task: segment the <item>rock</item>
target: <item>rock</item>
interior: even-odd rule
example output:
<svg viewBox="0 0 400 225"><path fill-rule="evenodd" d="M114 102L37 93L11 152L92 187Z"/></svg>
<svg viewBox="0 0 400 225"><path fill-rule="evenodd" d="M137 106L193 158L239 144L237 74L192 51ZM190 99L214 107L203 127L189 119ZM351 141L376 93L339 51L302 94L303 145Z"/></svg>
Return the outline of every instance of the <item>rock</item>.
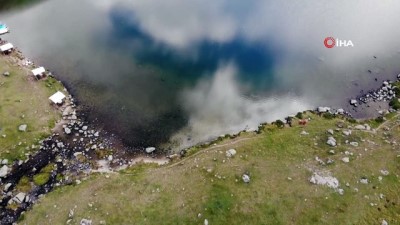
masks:
<svg viewBox="0 0 400 225"><path fill-rule="evenodd" d="M363 125L356 125L354 128L358 130L364 130L367 128Z"/></svg>
<svg viewBox="0 0 400 225"><path fill-rule="evenodd" d="M17 194L13 199L13 201L17 202L18 203L23 203L25 199L26 195L25 193L21 192Z"/></svg>
<svg viewBox="0 0 400 225"><path fill-rule="evenodd" d="M351 130L344 130L342 133L346 136L352 135L350 134L352 133Z"/></svg>
<svg viewBox="0 0 400 225"><path fill-rule="evenodd" d="M155 151L157 149L154 147L147 147L145 150L145 152L149 154Z"/></svg>
<svg viewBox="0 0 400 225"><path fill-rule="evenodd" d="M332 135L334 134L334 133L333 129L328 129L327 132Z"/></svg>
<svg viewBox="0 0 400 225"><path fill-rule="evenodd" d="M350 142L349 144L355 147L358 147L359 146L358 142Z"/></svg>
<svg viewBox="0 0 400 225"><path fill-rule="evenodd" d="M88 128L88 126L83 126L82 129L84 131L86 131Z"/></svg>
<svg viewBox="0 0 400 225"><path fill-rule="evenodd" d="M71 129L67 127L66 128L65 126L64 131L66 134L71 134Z"/></svg>
<svg viewBox="0 0 400 225"><path fill-rule="evenodd" d="M74 209L70 209L68 217L71 218L73 218L74 214Z"/></svg>
<svg viewBox="0 0 400 225"><path fill-rule="evenodd" d="M328 107L319 107L318 106L317 111L321 113L325 112L329 112L330 110L330 108Z"/></svg>
<svg viewBox="0 0 400 225"><path fill-rule="evenodd" d="M206 218L204 221L204 225L209 225L208 220Z"/></svg>
<svg viewBox="0 0 400 225"><path fill-rule="evenodd" d="M382 220L382 221L381 225L389 225L387 221L386 220Z"/></svg>
<svg viewBox="0 0 400 225"><path fill-rule="evenodd" d="M303 131L299 134L302 135L309 135L309 133L305 131Z"/></svg>
<svg viewBox="0 0 400 225"><path fill-rule="evenodd" d="M87 219L83 218L82 220L81 218L80 225L92 225L92 220Z"/></svg>
<svg viewBox="0 0 400 225"><path fill-rule="evenodd" d="M8 172L8 166L4 165L4 166L0 168L0 177L3 178L7 176Z"/></svg>
<svg viewBox="0 0 400 225"><path fill-rule="evenodd" d="M346 157L342 158L342 161L345 163L349 163L350 159L349 161L349 157Z"/></svg>
<svg viewBox="0 0 400 225"><path fill-rule="evenodd" d="M25 124L23 124L19 126L18 130L22 132L25 132L27 128L27 125Z"/></svg>
<svg viewBox="0 0 400 225"><path fill-rule="evenodd" d="M243 174L242 177L243 182L248 183L250 182L250 176L247 174Z"/></svg>
<svg viewBox="0 0 400 225"><path fill-rule="evenodd" d="M113 156L111 155L108 156L108 161L112 161L113 160Z"/></svg>
<svg viewBox="0 0 400 225"><path fill-rule="evenodd" d="M310 183L320 185L325 185L331 188L333 188L335 189L339 187L339 182L337 178L330 176L323 176L319 174L315 173L314 173L310 179Z"/></svg>
<svg viewBox="0 0 400 225"><path fill-rule="evenodd" d="M326 143L331 146L333 147L336 146L336 141L333 137L329 136L331 137L328 137L328 139Z"/></svg>
<svg viewBox="0 0 400 225"><path fill-rule="evenodd" d="M369 131L370 129L371 131L371 128L368 124L364 124L365 129Z"/></svg>
<svg viewBox="0 0 400 225"><path fill-rule="evenodd" d="M357 106L358 101L354 99L351 99L350 102L351 105L356 106Z"/></svg>
<svg viewBox="0 0 400 225"><path fill-rule="evenodd" d="M2 74L7 77L10 76L10 72L7 71Z"/></svg>
<svg viewBox="0 0 400 225"><path fill-rule="evenodd" d="M389 175L389 171L385 170L380 170L380 173L385 176Z"/></svg>
<svg viewBox="0 0 400 225"><path fill-rule="evenodd" d="M341 108L339 109L337 109L336 113L339 114L344 114L345 112L345 110Z"/></svg>
<svg viewBox="0 0 400 225"><path fill-rule="evenodd" d="M360 183L364 184L368 184L368 179L366 178L362 178L361 180L360 178Z"/></svg>
<svg viewBox="0 0 400 225"><path fill-rule="evenodd" d="M340 195L343 195L344 194L344 190L340 188L340 189L337 190Z"/></svg>
<svg viewBox="0 0 400 225"><path fill-rule="evenodd" d="M3 159L1 162L1 164L6 165L8 164L8 159Z"/></svg>
<svg viewBox="0 0 400 225"><path fill-rule="evenodd" d="M236 153L237 153L235 149L230 149L226 151L226 157L230 158L236 155Z"/></svg>
<svg viewBox="0 0 400 225"><path fill-rule="evenodd" d="M7 183L4 187L4 191L7 192L8 190L12 185L12 183Z"/></svg>

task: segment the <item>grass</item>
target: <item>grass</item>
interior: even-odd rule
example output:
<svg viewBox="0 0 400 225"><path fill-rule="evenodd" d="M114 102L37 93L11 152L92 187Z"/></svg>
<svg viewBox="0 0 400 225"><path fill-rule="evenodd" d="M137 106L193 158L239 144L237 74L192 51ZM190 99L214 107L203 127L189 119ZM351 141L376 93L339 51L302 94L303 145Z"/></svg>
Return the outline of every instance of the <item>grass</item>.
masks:
<svg viewBox="0 0 400 225"><path fill-rule="evenodd" d="M0 102L0 158L6 158L12 160L25 158L24 154L32 151L32 145L38 146L38 141L50 135L56 121L61 118L60 112L50 105L48 98L58 90L63 90L63 86L52 78L48 78L47 81L37 81L29 78L30 70L19 67L11 56L0 56L0 85ZM23 124L28 125L26 133L19 131L18 127ZM7 77L2 75L5 71L9 71L11 76Z"/></svg>
<svg viewBox="0 0 400 225"><path fill-rule="evenodd" d="M87 180L78 185L62 187L47 195L27 213L21 224L65 224L70 209L74 209L75 214L70 224L78 223L83 218L92 219L94 224L102 222L109 224L203 224L205 218L212 224L376 224L380 224L383 218L391 224L399 224L400 197L398 191L400 184L398 176L400 171L397 147L387 143L385 139L386 135L391 134L390 141L399 140L400 130L395 117L389 118L392 131L367 132L354 130L350 136L345 136L339 131L335 131L334 136L339 145L334 148L326 145L327 129L335 129L338 122L344 123L344 127L356 125L340 118L326 118L308 113L303 116L312 118L306 127L299 126L295 118L292 128L279 128L275 125L265 125L261 134L243 133L236 139L224 139L216 145L212 145L202 148L198 147L188 152L189 157L168 166L141 165L109 176L99 174L90 176ZM344 189L344 195L340 195L334 190L324 186L311 185L308 180L314 170L328 172L339 179L340 187ZM225 151L234 147L238 153L234 158L226 158ZM315 160L316 156L325 161L330 157L335 163L323 166ZM380 169L387 169L391 173L379 182ZM245 184L240 177L245 173L250 174L251 180L249 184ZM341 159L346 151L351 153L349 163L343 163ZM346 140L359 142L358 148L345 143ZM366 184L359 183L360 177L367 177L370 183ZM309 135L299 135L302 130L308 131ZM336 150L334 156L329 153L330 149Z"/></svg>

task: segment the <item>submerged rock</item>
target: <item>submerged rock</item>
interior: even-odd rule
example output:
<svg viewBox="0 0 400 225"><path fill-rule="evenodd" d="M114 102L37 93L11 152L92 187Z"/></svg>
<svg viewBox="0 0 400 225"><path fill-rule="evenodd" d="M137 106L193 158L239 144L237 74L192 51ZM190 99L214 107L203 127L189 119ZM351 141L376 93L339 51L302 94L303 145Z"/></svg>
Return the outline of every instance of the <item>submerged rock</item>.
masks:
<svg viewBox="0 0 400 225"><path fill-rule="evenodd" d="M154 147L147 147L145 150L145 152L149 154L155 151L157 149Z"/></svg>

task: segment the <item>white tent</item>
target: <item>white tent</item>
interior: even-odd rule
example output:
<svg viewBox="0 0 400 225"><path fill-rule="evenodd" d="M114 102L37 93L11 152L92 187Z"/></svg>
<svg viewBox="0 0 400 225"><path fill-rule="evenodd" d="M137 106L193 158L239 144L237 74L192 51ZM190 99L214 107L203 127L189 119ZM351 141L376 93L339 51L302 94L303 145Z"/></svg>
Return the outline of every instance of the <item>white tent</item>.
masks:
<svg viewBox="0 0 400 225"><path fill-rule="evenodd" d="M13 49L15 47L10 43L6 43L8 44L5 44L1 46L0 47L1 52L5 52Z"/></svg>
<svg viewBox="0 0 400 225"><path fill-rule="evenodd" d="M5 34L9 32L9 29L7 28L8 27L3 24L1 24L0 27L0 35L1 35Z"/></svg>
<svg viewBox="0 0 400 225"><path fill-rule="evenodd" d="M62 93L63 92L58 91L50 97L48 98L55 104L62 104L64 99L67 97Z"/></svg>
<svg viewBox="0 0 400 225"><path fill-rule="evenodd" d="M45 68L43 67L38 67L40 68L33 69L32 72L34 76L38 76L42 75L45 71Z"/></svg>

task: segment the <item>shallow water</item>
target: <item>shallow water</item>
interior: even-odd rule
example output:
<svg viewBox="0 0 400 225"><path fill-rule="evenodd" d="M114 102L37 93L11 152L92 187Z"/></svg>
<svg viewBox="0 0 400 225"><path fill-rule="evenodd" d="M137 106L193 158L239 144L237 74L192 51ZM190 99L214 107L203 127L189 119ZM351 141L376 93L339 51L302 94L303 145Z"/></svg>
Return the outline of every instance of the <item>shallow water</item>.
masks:
<svg viewBox="0 0 400 225"><path fill-rule="evenodd" d="M259 122L271 121L302 110L319 106L346 107L349 99L370 88L377 88L382 80L395 77L400 70L400 41L400 33L394 29L400 23L400 2L394 0L382 2L369 0L341 1L324 2L313 0L299 2L289 1L251 1L233 3L228 0L174 0L170 1L154 0L141 1L131 0L48 0L24 9L3 13L0 17L13 31L5 37L19 47L29 58L55 72L56 76L67 84L83 106L89 110L89 120L96 119L109 130L115 132L130 146L151 146L172 142L180 146L188 145L223 134L256 127ZM322 41L329 36L352 41L355 47L326 49ZM371 112L360 114L366 117Z"/></svg>

